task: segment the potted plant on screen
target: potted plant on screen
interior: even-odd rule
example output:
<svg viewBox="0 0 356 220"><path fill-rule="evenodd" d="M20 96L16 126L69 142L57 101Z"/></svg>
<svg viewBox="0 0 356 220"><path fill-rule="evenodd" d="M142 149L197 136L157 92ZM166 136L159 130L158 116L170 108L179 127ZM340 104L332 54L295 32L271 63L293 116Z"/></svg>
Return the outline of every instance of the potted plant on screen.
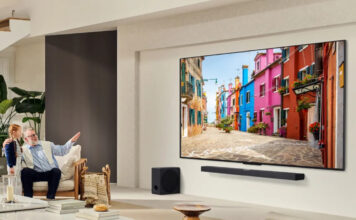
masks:
<svg viewBox="0 0 356 220"><path fill-rule="evenodd" d="M320 124L319 122L315 122L309 125L309 133L310 131L313 135L315 140L319 140L319 136Z"/></svg>
<svg viewBox="0 0 356 220"><path fill-rule="evenodd" d="M297 112L303 112L305 113L311 106L307 98L303 98L303 99L298 101L297 110Z"/></svg>

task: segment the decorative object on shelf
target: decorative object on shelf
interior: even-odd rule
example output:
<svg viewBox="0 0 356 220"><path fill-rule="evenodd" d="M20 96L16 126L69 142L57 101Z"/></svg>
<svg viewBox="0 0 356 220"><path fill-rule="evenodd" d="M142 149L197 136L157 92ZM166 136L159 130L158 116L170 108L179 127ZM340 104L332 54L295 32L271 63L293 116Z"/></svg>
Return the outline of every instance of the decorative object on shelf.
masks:
<svg viewBox="0 0 356 220"><path fill-rule="evenodd" d="M197 204L180 204L174 206L173 209L178 211L184 214L185 215L183 219L186 220L197 220L201 219L198 217L203 213L212 209L209 206Z"/></svg>
<svg viewBox="0 0 356 220"><path fill-rule="evenodd" d="M315 140L319 140L319 136L320 124L319 122L315 122L309 125L309 133L310 131L313 135Z"/></svg>
<svg viewBox="0 0 356 220"><path fill-rule="evenodd" d="M4 185L6 193L5 202L6 203L15 203L15 187L17 186L16 182L17 180L15 175L3 175L2 177L2 181Z"/></svg>

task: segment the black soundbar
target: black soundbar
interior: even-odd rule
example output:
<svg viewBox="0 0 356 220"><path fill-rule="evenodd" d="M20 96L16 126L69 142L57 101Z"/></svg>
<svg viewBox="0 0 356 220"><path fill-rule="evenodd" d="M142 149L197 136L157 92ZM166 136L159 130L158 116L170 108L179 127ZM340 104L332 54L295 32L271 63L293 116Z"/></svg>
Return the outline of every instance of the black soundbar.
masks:
<svg viewBox="0 0 356 220"><path fill-rule="evenodd" d="M283 172L275 171L255 170L246 169L234 168L221 167L209 166L202 166L201 169L202 172L207 172L218 173L229 174L238 175L251 176L267 178L281 179L290 180L303 180L306 176L302 173L297 173Z"/></svg>

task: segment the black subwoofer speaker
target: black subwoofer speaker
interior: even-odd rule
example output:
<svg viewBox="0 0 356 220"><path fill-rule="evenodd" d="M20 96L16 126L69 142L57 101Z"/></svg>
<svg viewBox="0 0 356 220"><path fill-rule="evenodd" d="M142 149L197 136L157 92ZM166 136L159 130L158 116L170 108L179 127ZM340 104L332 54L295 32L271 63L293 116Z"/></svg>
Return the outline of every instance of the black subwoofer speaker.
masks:
<svg viewBox="0 0 356 220"><path fill-rule="evenodd" d="M152 168L152 194L157 194L161 195L168 194L180 193L180 168L178 167L158 167L156 168Z"/></svg>

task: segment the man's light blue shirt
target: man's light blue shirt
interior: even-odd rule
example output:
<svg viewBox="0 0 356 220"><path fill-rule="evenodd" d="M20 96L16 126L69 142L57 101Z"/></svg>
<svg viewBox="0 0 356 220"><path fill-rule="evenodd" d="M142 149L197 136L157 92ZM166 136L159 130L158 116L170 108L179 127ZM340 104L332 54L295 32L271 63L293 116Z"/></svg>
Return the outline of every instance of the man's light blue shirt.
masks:
<svg viewBox="0 0 356 220"><path fill-rule="evenodd" d="M37 145L33 146L31 146L27 144L22 147L27 147L30 151L32 155L33 158L34 170L38 172L45 172L49 171L54 168L58 168L58 164L54 156L63 156L67 154L70 150L74 143L69 140L66 144L62 145L55 145L55 144L51 142L52 157L55 163L51 165L48 160L46 156L40 141L39 141Z"/></svg>

